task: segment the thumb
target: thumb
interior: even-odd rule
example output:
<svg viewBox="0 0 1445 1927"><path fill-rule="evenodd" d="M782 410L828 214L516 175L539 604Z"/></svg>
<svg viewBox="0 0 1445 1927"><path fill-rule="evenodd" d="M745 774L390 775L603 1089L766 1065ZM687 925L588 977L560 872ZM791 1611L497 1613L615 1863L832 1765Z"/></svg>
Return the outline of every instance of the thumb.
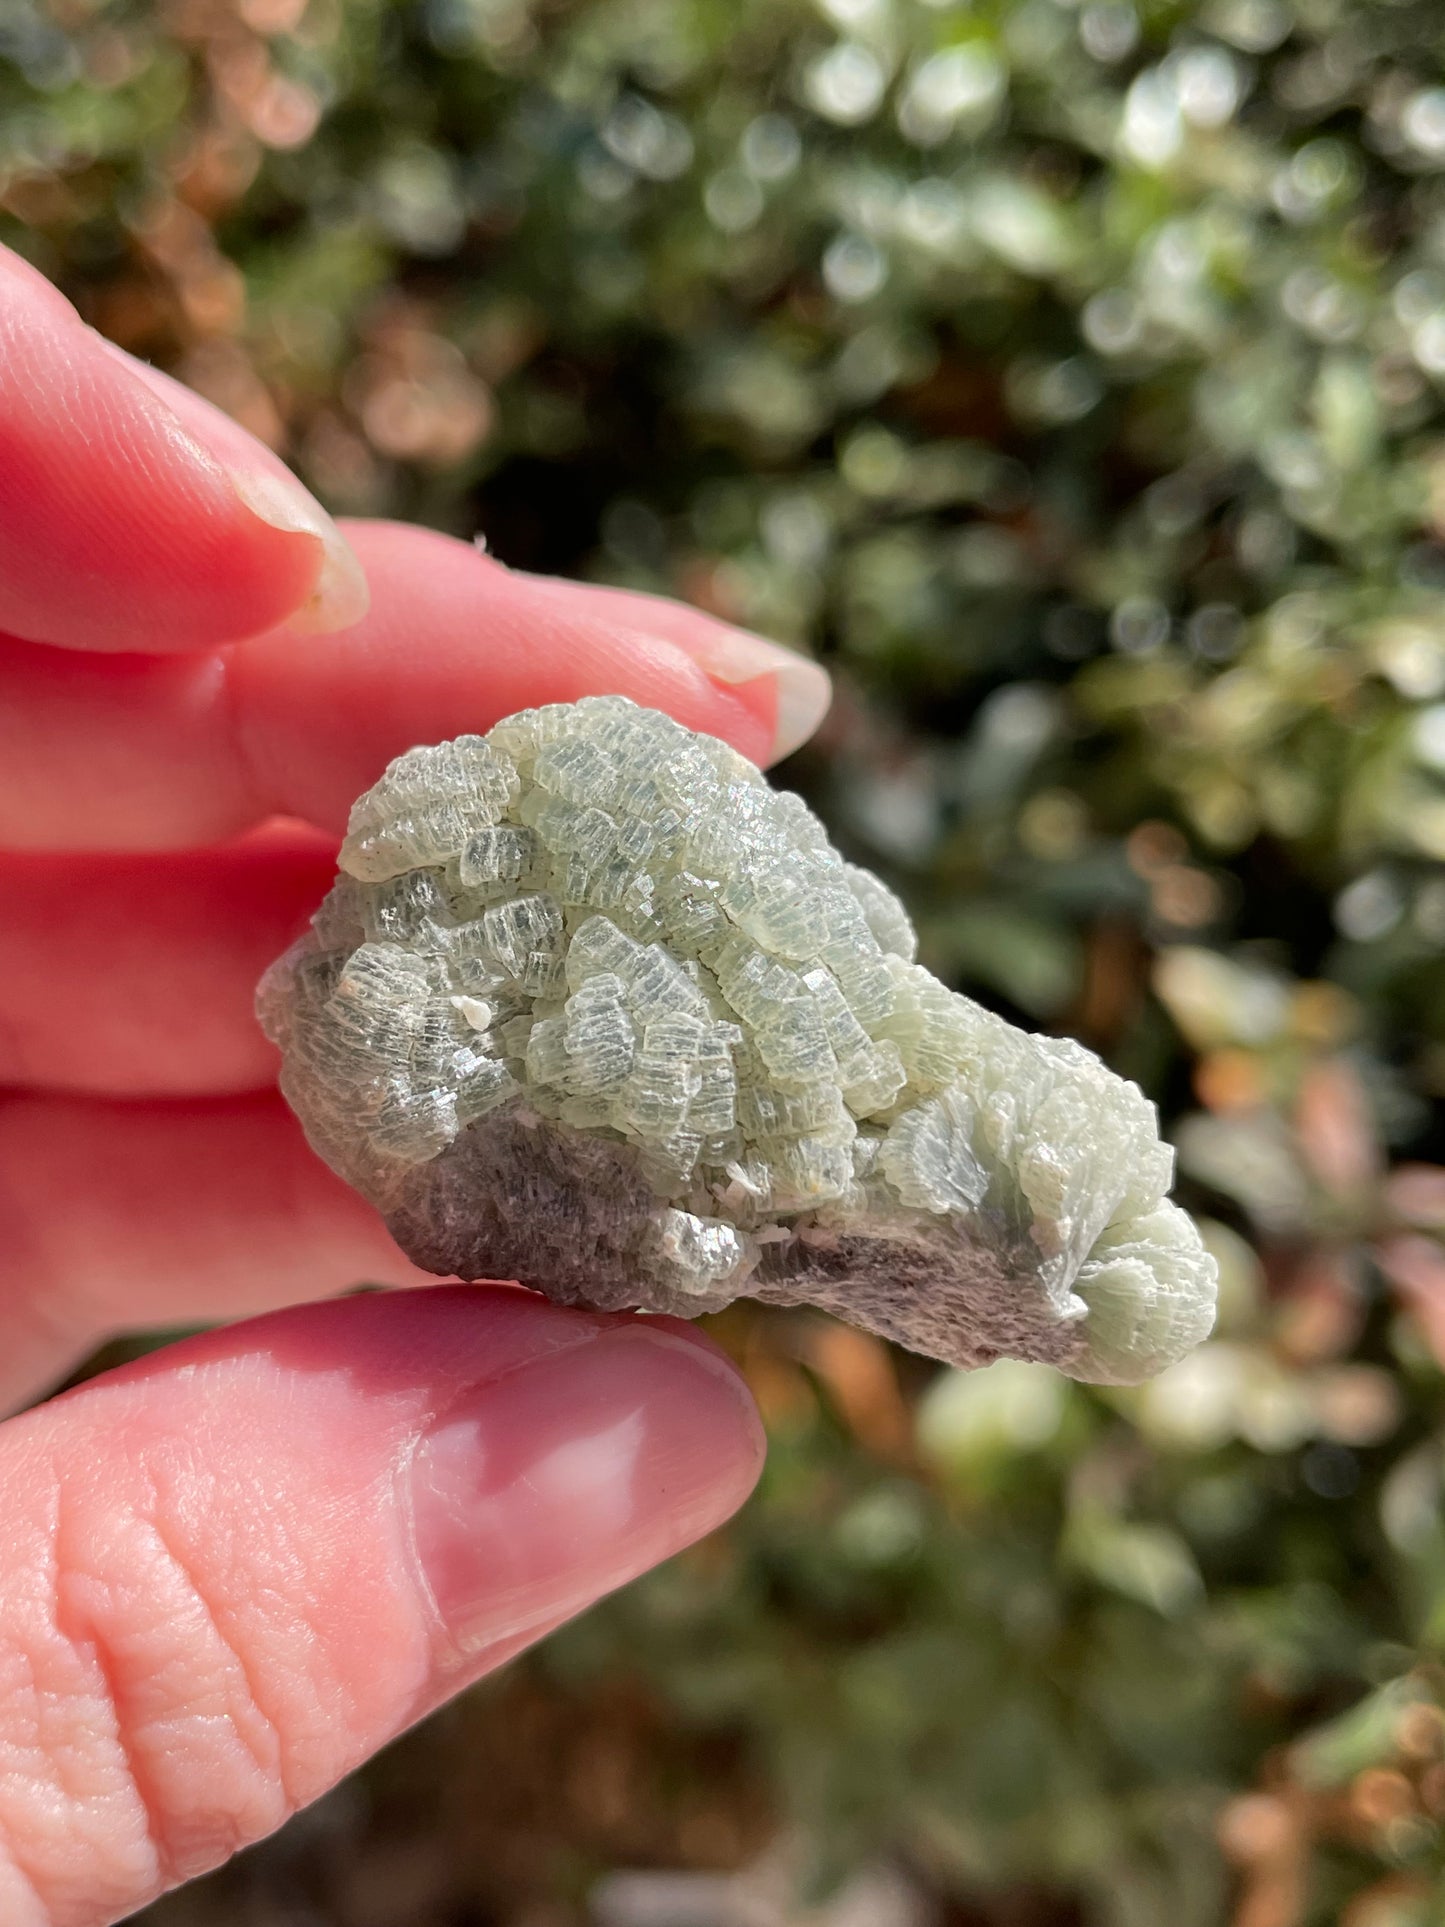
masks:
<svg viewBox="0 0 1445 1927"><path fill-rule="evenodd" d="M0 1492L10 1495L0 1526L0 1918L10 1927L102 1927L270 1831L431 1707L588 1604L719 1524L752 1489L763 1449L756 1415L737 1372L706 1340L676 1322L564 1311L515 1288L440 1287L298 1308L178 1345L0 1426Z"/></svg>

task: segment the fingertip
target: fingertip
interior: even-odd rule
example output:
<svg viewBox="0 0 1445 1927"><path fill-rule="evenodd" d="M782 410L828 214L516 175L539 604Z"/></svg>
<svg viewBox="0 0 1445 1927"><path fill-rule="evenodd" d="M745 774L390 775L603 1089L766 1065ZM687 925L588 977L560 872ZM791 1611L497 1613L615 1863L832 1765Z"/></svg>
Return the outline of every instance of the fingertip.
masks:
<svg viewBox="0 0 1445 1927"><path fill-rule="evenodd" d="M297 617L302 628L340 628L357 619L366 604L360 570L331 519L275 456L209 404L88 329L63 297L28 266L0 251L0 630L27 641L90 651L166 654L231 644Z"/></svg>
<svg viewBox="0 0 1445 1927"><path fill-rule="evenodd" d="M367 614L371 596L362 564L333 520L288 472L254 467L228 470L231 482L245 507L264 524L284 533L310 536L321 548L310 592L300 606L287 617L285 627L295 634L329 634L353 627Z"/></svg>
<svg viewBox="0 0 1445 1927"><path fill-rule="evenodd" d="M689 604L651 593L569 581L561 578L518 575L538 593L601 620L624 621L649 634L662 637L686 654L730 706L744 708L757 736L756 744L736 744L765 766L789 756L814 734L832 704L832 681L823 666L794 649L738 627Z"/></svg>
<svg viewBox="0 0 1445 1927"><path fill-rule="evenodd" d="M464 1395L432 1422L406 1467L404 1492L419 1569L448 1641L461 1664L566 1617L710 1532L741 1506L756 1482L762 1459L762 1429L746 1385L723 1355L649 1319L635 1319L588 1333L574 1345Z"/></svg>
<svg viewBox="0 0 1445 1927"><path fill-rule="evenodd" d="M742 632L725 632L700 659L706 673L718 683L735 686L744 700L754 696L762 713L770 725L771 739L765 760L768 764L786 758L812 737L825 716L832 701L831 677L819 664L792 651Z"/></svg>
<svg viewBox="0 0 1445 1927"><path fill-rule="evenodd" d="M97 334L93 340L129 377L143 385L175 422L178 433L207 461L215 461L249 517L263 526L262 542L271 546L270 531L308 541L287 543L287 568L281 572L289 586L283 592L285 604L279 614L244 629L247 638L279 624L292 634L330 634L354 626L369 610L370 592L361 562L330 514L278 457L219 409L179 381Z"/></svg>

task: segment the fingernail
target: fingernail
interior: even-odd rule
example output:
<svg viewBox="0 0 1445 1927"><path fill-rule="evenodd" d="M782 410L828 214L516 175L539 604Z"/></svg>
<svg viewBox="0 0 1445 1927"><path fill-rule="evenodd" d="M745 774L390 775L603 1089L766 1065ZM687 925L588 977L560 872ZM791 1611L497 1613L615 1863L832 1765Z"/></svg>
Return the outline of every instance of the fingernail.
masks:
<svg viewBox="0 0 1445 1927"><path fill-rule="evenodd" d="M280 530L315 536L322 546L319 571L307 602L288 618L287 627L300 633L330 633L350 627L365 614L369 605L369 590L361 564L332 519L311 494L287 473L257 468L228 470L230 481L246 507L261 520Z"/></svg>
<svg viewBox="0 0 1445 1927"><path fill-rule="evenodd" d="M630 1320L464 1394L426 1433L404 1473L415 1556L439 1618L462 1661L559 1621L707 1533L735 1510L755 1482L763 1448L756 1412L737 1372L713 1349L642 1320Z"/></svg>
<svg viewBox="0 0 1445 1927"><path fill-rule="evenodd" d="M738 631L720 631L690 651L701 667L713 680L733 686L771 679L775 686L774 739L771 754L774 761L791 753L814 733L831 703L831 679L820 665L772 642Z"/></svg>
<svg viewBox="0 0 1445 1927"><path fill-rule="evenodd" d="M171 378L99 334L91 335L96 347L122 366L166 407L174 421L174 432L186 442L203 465L219 465L244 505L265 524L286 532L314 536L321 545L318 572L305 605L288 619L288 627L299 632L327 633L349 627L364 615L369 605L369 591L361 565L330 516L296 478L278 464L271 468L256 459L259 452L245 430Z"/></svg>

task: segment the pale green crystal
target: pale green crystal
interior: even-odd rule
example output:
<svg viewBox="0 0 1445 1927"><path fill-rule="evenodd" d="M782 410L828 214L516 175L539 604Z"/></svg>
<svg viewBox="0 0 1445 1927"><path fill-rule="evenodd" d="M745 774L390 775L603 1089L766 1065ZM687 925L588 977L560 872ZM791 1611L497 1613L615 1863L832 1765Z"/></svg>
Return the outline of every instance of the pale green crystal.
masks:
<svg viewBox="0 0 1445 1927"><path fill-rule="evenodd" d="M1148 1101L1076 1043L1027 1035L942 985L914 961L915 937L903 907L880 880L840 859L814 815L723 744L615 697L514 715L488 734L407 752L355 806L336 884L306 936L263 980L260 1016L284 1053L283 1087L320 1154L378 1205L408 1253L442 1275L513 1276L564 1301L698 1313L746 1294L781 1303L813 1302L951 1363L979 1363L1004 1353L1051 1361L1074 1376L1127 1383L1160 1369L1206 1335L1213 1315L1214 1268L1190 1219L1166 1198L1173 1165Z"/></svg>

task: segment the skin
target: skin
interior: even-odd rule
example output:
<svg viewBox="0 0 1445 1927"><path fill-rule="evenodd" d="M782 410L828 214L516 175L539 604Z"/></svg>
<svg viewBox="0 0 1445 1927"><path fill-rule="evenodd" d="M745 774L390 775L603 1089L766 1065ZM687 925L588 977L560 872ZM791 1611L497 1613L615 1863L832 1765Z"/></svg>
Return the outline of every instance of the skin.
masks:
<svg viewBox="0 0 1445 1927"><path fill-rule="evenodd" d="M202 401L98 339L33 269L0 251L0 1400L18 1414L0 1425L0 1918L10 1927L100 1927L264 1835L439 1702L597 1598L720 1524L752 1489L763 1449L753 1404L732 1365L693 1329L670 1320L565 1312L507 1285L424 1289L369 1209L312 1157L274 1088L275 1061L251 1018L252 984L327 887L348 803L404 747L476 729L530 703L619 691L723 737L760 762L797 745L827 704L821 673L756 638L660 599L526 578L454 540L389 524L334 525L275 459ZM184 1321L216 1328L46 1402L34 1402L107 1333ZM331 1295L364 1278L396 1289L337 1300Z"/></svg>

